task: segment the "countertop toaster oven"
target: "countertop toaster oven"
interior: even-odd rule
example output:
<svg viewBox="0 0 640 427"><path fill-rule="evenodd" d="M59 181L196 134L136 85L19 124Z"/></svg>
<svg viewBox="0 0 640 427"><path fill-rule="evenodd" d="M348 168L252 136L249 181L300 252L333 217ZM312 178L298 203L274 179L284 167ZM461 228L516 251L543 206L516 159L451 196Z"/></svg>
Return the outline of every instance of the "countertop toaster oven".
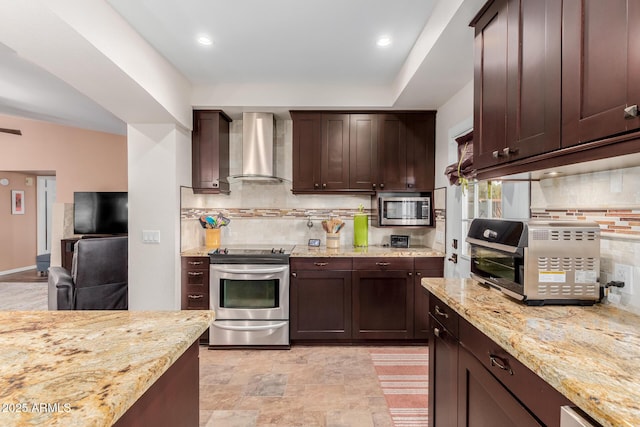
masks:
<svg viewBox="0 0 640 427"><path fill-rule="evenodd" d="M600 268L600 229L597 223L580 221L552 221L532 220L522 221L487 219L474 219L470 226L466 241L470 244L471 254L471 272L472 278L482 284L493 287L529 305L561 304L568 305L591 305L600 300L599 272Z"/></svg>

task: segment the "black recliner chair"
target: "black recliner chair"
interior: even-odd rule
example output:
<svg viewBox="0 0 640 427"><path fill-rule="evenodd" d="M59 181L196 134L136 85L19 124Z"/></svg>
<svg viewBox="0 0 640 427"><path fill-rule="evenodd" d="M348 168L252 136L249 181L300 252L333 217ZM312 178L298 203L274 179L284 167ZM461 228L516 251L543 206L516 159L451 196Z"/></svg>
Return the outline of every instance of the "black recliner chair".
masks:
<svg viewBox="0 0 640 427"><path fill-rule="evenodd" d="M50 267L48 279L48 310L128 310L128 240L127 236L117 237L94 238L78 240L75 245L71 272L62 267Z"/></svg>

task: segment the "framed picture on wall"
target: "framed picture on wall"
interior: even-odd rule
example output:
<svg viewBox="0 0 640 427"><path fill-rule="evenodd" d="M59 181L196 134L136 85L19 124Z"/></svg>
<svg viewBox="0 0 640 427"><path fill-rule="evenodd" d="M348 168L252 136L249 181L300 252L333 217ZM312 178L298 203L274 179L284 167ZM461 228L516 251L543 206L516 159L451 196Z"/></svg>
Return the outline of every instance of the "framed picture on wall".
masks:
<svg viewBox="0 0 640 427"><path fill-rule="evenodd" d="M24 190L11 190L11 200L12 214L25 214L24 199Z"/></svg>

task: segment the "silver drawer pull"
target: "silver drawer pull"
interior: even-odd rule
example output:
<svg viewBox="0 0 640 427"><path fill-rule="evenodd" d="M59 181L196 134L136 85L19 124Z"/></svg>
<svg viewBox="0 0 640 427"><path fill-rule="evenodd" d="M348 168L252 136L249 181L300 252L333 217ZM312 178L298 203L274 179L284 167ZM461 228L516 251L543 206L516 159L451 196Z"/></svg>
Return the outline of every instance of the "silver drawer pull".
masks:
<svg viewBox="0 0 640 427"><path fill-rule="evenodd" d="M188 298L191 299L201 299L205 296L201 295L188 295Z"/></svg>
<svg viewBox="0 0 640 427"><path fill-rule="evenodd" d="M314 265L319 266L327 266L328 264L328 262L314 262Z"/></svg>
<svg viewBox="0 0 640 427"><path fill-rule="evenodd" d="M498 356L491 354L489 356L490 358L490 362L491 366L496 366L501 369L508 372L510 375L514 375L513 371L512 370L508 365L507 361L504 359Z"/></svg>
<svg viewBox="0 0 640 427"><path fill-rule="evenodd" d="M434 334L436 337L440 337L441 335L440 329L438 328L434 328Z"/></svg>
<svg viewBox="0 0 640 427"><path fill-rule="evenodd" d="M381 266L388 266L391 264L388 262L376 262L376 265Z"/></svg>
<svg viewBox="0 0 640 427"><path fill-rule="evenodd" d="M638 117L639 113L639 110L637 105L631 105L633 106L626 107L624 110L624 118L627 119L632 119Z"/></svg>
<svg viewBox="0 0 640 427"><path fill-rule="evenodd" d="M204 274L203 272L193 272L189 271L187 274L191 276L200 276Z"/></svg>
<svg viewBox="0 0 640 427"><path fill-rule="evenodd" d="M439 306L436 305L435 308L435 314L439 316L443 317L446 319L450 318L449 317L449 315L441 310L439 307Z"/></svg>
<svg viewBox="0 0 640 427"><path fill-rule="evenodd" d="M203 263L203 261L188 261L188 264L191 265L202 265Z"/></svg>

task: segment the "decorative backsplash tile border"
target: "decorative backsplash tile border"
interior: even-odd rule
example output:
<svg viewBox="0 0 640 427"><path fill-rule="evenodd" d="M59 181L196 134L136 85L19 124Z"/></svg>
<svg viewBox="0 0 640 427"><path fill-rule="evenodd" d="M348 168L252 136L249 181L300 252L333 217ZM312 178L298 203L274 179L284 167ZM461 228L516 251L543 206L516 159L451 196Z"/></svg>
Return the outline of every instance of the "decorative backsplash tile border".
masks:
<svg viewBox="0 0 640 427"><path fill-rule="evenodd" d="M640 209L596 208L562 209L559 208L555 209L532 209L531 213L531 217L535 219L574 220L581 220L594 221L600 225L601 232L603 237L609 236L614 237L636 238L640 239Z"/></svg>
<svg viewBox="0 0 640 427"><path fill-rule="evenodd" d="M333 208L329 209L313 208L306 208L298 209L294 208L286 209L262 208L225 208L215 209L193 208L183 208L181 211L181 219L185 220L192 219L197 219L201 216L221 214L231 219L275 219L294 219L298 220L302 218L320 219L335 218L350 219L360 210L356 209L341 209ZM364 213L371 216L373 212L371 209L364 209Z"/></svg>

